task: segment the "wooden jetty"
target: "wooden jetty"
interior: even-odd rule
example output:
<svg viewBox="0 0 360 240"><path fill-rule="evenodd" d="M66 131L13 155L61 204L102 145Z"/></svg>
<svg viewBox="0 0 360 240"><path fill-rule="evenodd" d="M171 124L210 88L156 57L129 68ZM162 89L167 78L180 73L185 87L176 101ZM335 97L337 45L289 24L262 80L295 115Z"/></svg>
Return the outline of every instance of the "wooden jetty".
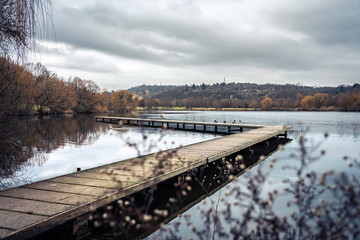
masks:
<svg viewBox="0 0 360 240"><path fill-rule="evenodd" d="M96 122L111 123L141 126L146 127L160 127L170 129L183 130L198 131L218 133L224 133L241 132L245 129L253 129L261 127L265 127L265 125L243 124L238 123L214 122L202 122L186 121L172 120L162 119L140 118L118 117L100 116L96 116L95 118Z"/></svg>
<svg viewBox="0 0 360 240"><path fill-rule="evenodd" d="M279 135L284 135L292 127L286 126L240 125L220 123L206 123L148 119L124 118L96 117L96 121L109 122L115 122L124 121L128 124L144 125L153 126L168 124L183 127L187 124L191 124L195 127L202 124L207 132L211 125L215 131L215 126L230 128L230 132L237 128L239 132L241 128L250 128L251 130L228 135L218 138L162 152L145 155L122 161L33 183L6 190L0 192L0 239L25 239L36 235L71 220L81 219L94 209L173 177L185 173L194 168L222 158Z"/></svg>

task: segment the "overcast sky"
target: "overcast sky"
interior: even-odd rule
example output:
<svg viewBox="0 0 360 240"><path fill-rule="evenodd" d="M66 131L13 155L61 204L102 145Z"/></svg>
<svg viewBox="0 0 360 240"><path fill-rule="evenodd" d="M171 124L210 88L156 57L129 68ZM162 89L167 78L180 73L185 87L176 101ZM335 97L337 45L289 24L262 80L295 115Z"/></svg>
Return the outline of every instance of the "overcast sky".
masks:
<svg viewBox="0 0 360 240"><path fill-rule="evenodd" d="M197 84L222 82L225 76L226 82L279 83L301 84L315 86L336 86L342 84L360 83L360 2L356 0L351 1L327 0L303 0L299 1L283 0L175 0L108 0L104 1L88 0L54 0L53 30L46 31L39 46L39 53L32 60L41 62L52 71L65 78L78 76L83 79L94 80L100 87L115 90L143 84Z"/></svg>

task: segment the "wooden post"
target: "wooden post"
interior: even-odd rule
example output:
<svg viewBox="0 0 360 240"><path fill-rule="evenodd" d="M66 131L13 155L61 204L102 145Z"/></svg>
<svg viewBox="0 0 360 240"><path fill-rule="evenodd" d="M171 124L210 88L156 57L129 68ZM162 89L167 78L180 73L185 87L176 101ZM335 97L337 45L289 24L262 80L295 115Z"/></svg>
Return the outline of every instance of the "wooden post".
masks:
<svg viewBox="0 0 360 240"><path fill-rule="evenodd" d="M240 128L240 132L243 132L243 128L241 126Z"/></svg>
<svg viewBox="0 0 360 240"><path fill-rule="evenodd" d="M74 220L73 221L73 228L72 233L76 238L77 239L81 239L87 237L89 234L90 236L90 231L88 227L88 220L90 215L89 213L78 217Z"/></svg>
<svg viewBox="0 0 360 240"><path fill-rule="evenodd" d="M182 186L184 184L185 180L185 179L184 175L180 175L179 177L178 175L178 186Z"/></svg>
<svg viewBox="0 0 360 240"><path fill-rule="evenodd" d="M254 151L253 147L249 147L249 151L252 156L254 153Z"/></svg>
<svg viewBox="0 0 360 240"><path fill-rule="evenodd" d="M217 133L217 126L215 124L215 133Z"/></svg>
<svg viewBox="0 0 360 240"><path fill-rule="evenodd" d="M228 132L230 135L231 131L231 126L228 126Z"/></svg>

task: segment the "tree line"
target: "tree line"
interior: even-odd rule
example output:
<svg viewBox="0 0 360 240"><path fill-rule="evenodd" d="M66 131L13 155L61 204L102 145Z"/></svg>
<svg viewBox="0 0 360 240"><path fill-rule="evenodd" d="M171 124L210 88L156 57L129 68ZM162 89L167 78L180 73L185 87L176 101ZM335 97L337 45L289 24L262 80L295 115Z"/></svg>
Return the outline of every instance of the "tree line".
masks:
<svg viewBox="0 0 360 240"><path fill-rule="evenodd" d="M76 113L106 112L113 111L131 111L135 109L137 105L137 95L131 93L126 90L120 90L116 92L101 91L100 87L93 81L85 80L77 77L66 80L59 77L54 73L50 72L46 67L39 63L22 66L16 63L9 58L5 57L0 57L0 116L39 114ZM111 97L112 95L118 98ZM118 99L122 101L115 101Z"/></svg>
<svg viewBox="0 0 360 240"><path fill-rule="evenodd" d="M360 85L357 83L351 86L341 85L337 87L313 87L288 84L284 85L272 84L234 83L227 83L223 82L210 85L203 84L199 85L189 85L174 87L156 94L150 94L139 104L144 107L166 107L170 108L175 107L184 107L189 109L198 107L203 108L214 108L218 109L227 108L254 108L266 110L327 110L350 111L360 111ZM136 88L132 88L131 91L136 91Z"/></svg>

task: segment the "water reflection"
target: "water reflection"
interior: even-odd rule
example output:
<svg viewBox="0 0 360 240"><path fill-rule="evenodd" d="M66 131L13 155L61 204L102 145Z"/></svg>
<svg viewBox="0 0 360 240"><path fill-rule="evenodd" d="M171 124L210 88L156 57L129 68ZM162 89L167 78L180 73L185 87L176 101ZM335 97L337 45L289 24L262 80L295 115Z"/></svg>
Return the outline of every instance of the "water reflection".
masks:
<svg viewBox="0 0 360 240"><path fill-rule="evenodd" d="M93 115L79 115L69 116L62 115L58 116L47 116L42 118L16 119L3 124L2 136L0 145L3 150L1 158L5 159L1 162L0 189L8 188L46 179L74 172L79 168L83 170L157 151L219 137L212 134L164 130L160 135L158 129L152 128L143 128L124 126L117 130L118 125L96 123ZM147 137L147 142L143 138L145 133ZM133 143L131 148L127 143Z"/></svg>
<svg viewBox="0 0 360 240"><path fill-rule="evenodd" d="M13 186L19 181L25 183L30 181L31 176L26 173L22 173L21 170L29 166L42 166L47 160L47 154L56 149L70 143L74 145L87 145L92 143L98 139L101 133L107 131L106 127L101 125L95 124L92 117L84 115L61 115L63 116L53 117L48 116L27 118L7 119L0 124L0 180L0 189L8 188Z"/></svg>
<svg viewBox="0 0 360 240"><path fill-rule="evenodd" d="M206 166L201 166L179 176L174 177L158 184L130 195L120 200L123 204L119 205L119 201L96 210L91 216L91 235L84 239L142 239L148 236L159 228L162 224L167 223L177 218L178 215L183 213L206 198L211 197L214 193L228 184L235 178L238 177L245 172L239 166L240 163L234 159L239 155L243 156L245 165L249 168L257 164L261 155L269 156L278 148L279 144L285 145L292 140L283 138L273 138L265 142L260 143L253 146L251 151L246 149L211 163ZM57 237L61 238L64 226L61 226L36 238L38 239L45 239ZM168 214L164 216L154 214L151 220L147 221L143 219L145 215L160 211L156 209L160 209ZM156 233L157 239L172 239L176 236L169 236L167 232L162 231ZM230 172L224 172L228 167L229 161L235 168ZM129 217L137 224L124 224L129 222ZM185 195L184 190L187 192Z"/></svg>

